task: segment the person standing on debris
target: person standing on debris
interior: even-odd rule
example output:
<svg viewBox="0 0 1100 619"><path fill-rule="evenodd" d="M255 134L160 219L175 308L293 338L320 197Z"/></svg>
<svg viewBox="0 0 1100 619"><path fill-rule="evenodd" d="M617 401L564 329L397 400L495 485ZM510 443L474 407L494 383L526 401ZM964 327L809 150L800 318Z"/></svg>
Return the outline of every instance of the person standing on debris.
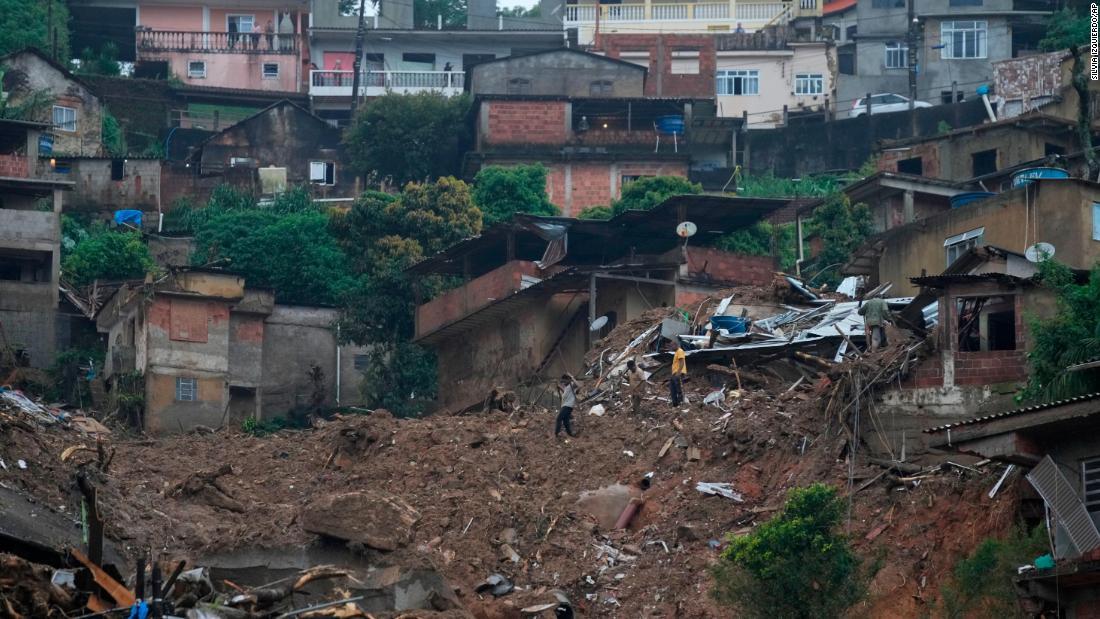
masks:
<svg viewBox="0 0 1100 619"><path fill-rule="evenodd" d="M573 378L568 374L564 374L561 378L559 385L561 393L561 407L555 423L555 437L559 436L562 429L564 428L568 436L575 437L571 424L572 412L576 404L576 384Z"/></svg>
<svg viewBox="0 0 1100 619"><path fill-rule="evenodd" d="M891 320L891 313L885 300L879 295L861 304L858 311L859 315L864 316L865 324L865 333L869 343L869 349L873 351L886 346L887 342L884 325Z"/></svg>
<svg viewBox="0 0 1100 619"><path fill-rule="evenodd" d="M671 376L669 384L670 390L670 398L672 406L677 407L683 402L683 377L687 374L686 365L686 354L677 338L675 351L671 371Z"/></svg>
<svg viewBox="0 0 1100 619"><path fill-rule="evenodd" d="M636 361L632 359L627 362L627 375L633 414L639 414L642 397L644 395L646 380L645 373L637 366Z"/></svg>

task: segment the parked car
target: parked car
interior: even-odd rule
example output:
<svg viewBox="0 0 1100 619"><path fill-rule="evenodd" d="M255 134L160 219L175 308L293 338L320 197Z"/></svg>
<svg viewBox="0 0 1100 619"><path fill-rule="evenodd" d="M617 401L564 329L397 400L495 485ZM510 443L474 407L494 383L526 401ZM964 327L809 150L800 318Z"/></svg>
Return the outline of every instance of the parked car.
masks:
<svg viewBox="0 0 1100 619"><path fill-rule="evenodd" d="M909 109L909 99L901 95L890 93L883 93L870 96L870 108L872 114L906 111ZM867 98L856 99L850 113L850 117L858 117L867 113ZM915 108L931 108L931 103L917 100L913 102Z"/></svg>

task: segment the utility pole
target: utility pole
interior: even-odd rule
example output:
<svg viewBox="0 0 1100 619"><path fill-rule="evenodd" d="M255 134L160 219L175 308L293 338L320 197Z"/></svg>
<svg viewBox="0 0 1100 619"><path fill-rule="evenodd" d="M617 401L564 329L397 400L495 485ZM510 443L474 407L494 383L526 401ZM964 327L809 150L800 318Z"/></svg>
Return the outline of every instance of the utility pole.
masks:
<svg viewBox="0 0 1100 619"><path fill-rule="evenodd" d="M909 95L908 109L910 118L911 132L915 138L917 125L915 114L915 102L917 98L917 51L919 47L918 38L918 23L915 12L915 0L907 0L908 33L907 40L907 60Z"/></svg>
<svg viewBox="0 0 1100 619"><path fill-rule="evenodd" d="M361 76L363 52L365 33L365 4L366 0L360 0L359 7L359 11L358 26L356 36L356 46L355 57L353 63L353 81L352 96L350 108L351 116L351 121L354 122L359 98L359 91Z"/></svg>

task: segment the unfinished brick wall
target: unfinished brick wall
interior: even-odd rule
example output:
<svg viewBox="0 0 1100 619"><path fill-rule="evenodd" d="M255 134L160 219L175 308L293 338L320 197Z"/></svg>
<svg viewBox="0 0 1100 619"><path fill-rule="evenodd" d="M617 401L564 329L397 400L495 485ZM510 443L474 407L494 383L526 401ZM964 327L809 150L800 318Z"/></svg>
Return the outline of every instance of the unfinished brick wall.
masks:
<svg viewBox="0 0 1100 619"><path fill-rule="evenodd" d="M523 145L534 144L560 145L566 143L571 133L566 124L566 109L569 104L565 101L536 101L490 100L481 104L488 106L488 126L480 128L482 141L486 144L502 145L507 144Z"/></svg>
<svg viewBox="0 0 1100 619"><path fill-rule="evenodd" d="M776 269L775 260L770 256L755 256L733 253L711 248L695 247L688 246L687 250L688 268L688 277L694 280L712 280L716 282L744 285L767 285L771 283Z"/></svg>
<svg viewBox="0 0 1100 619"><path fill-rule="evenodd" d="M993 62L995 92L1007 100L1026 99L1056 94L1063 86L1062 72L1061 67L1066 51L1057 51L1044 54L1039 54Z"/></svg>
<svg viewBox="0 0 1100 619"><path fill-rule="evenodd" d="M28 163L25 157L13 154L0 154L0 177L28 178Z"/></svg>
<svg viewBox="0 0 1100 619"><path fill-rule="evenodd" d="M669 97L713 97L715 92L716 55L713 35L683 34L604 34L600 36L601 46L609 57L621 59L623 52L647 52L649 64L645 87L646 96ZM695 74L672 74L673 52L699 52L699 72Z"/></svg>
<svg viewBox="0 0 1100 619"><path fill-rule="evenodd" d="M902 384L902 388L935 388L943 386L943 364L939 358L929 358L920 362L920 365L913 370Z"/></svg>
<svg viewBox="0 0 1100 619"><path fill-rule="evenodd" d="M877 171L898 172L897 165L898 161L919 157L922 159L923 176L931 178L940 178L940 159L938 147L935 142L915 144L906 150L888 151L881 152L877 161Z"/></svg>
<svg viewBox="0 0 1100 619"><path fill-rule="evenodd" d="M430 333L443 326L465 317L483 308L520 290L523 276L543 277L542 271L532 262L515 260L503 265L470 281L463 286L453 289L418 307L416 311L416 333L418 337Z"/></svg>

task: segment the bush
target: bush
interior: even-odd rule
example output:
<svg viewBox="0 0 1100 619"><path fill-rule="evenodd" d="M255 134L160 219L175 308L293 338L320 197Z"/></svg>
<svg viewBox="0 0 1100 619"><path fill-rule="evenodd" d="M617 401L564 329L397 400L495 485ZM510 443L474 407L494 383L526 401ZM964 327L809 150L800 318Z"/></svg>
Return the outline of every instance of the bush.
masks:
<svg viewBox="0 0 1100 619"><path fill-rule="evenodd" d="M578 215L578 219L605 220L612 218L612 212L611 207L605 206L594 206L583 209Z"/></svg>
<svg viewBox="0 0 1100 619"><path fill-rule="evenodd" d="M1100 390L1100 370L1094 369L1082 371L1066 372L1067 367L1089 361L1100 349L1100 264L1093 267L1086 282L1078 285L1070 268L1053 260L1046 260L1039 265L1040 278L1044 285L1053 290L1056 296L1056 314L1049 319L1027 316L1029 331L1035 342L1029 355L1030 373L1028 386L1021 394L1021 398L1055 400Z"/></svg>
<svg viewBox="0 0 1100 619"><path fill-rule="evenodd" d="M1048 552L1048 542L1044 527L1037 527L1029 534L1018 528L1003 539L989 538L983 540L971 555L959 561L953 571L951 580L942 589L943 616L951 619L970 616L997 617L1022 617L1017 602L1017 594L1013 584L1017 566L1029 564L1037 557Z"/></svg>
<svg viewBox="0 0 1100 619"><path fill-rule="evenodd" d="M509 166L489 166L480 170L475 177L472 195L474 202L482 212L484 225L489 225L510 219L513 214L519 213L548 216L559 215L559 209L550 203L546 190L547 169L541 164Z"/></svg>
<svg viewBox="0 0 1100 619"><path fill-rule="evenodd" d="M690 194L702 194L702 185L692 183L683 177L675 176L658 176L642 178L628 183L623 186L620 199L613 201L611 208L613 215L617 215L629 210L650 210L672 196Z"/></svg>
<svg viewBox="0 0 1100 619"><path fill-rule="evenodd" d="M865 588L858 561L845 538L834 532L844 512L844 505L832 487L819 483L806 488L791 490L784 511L744 537L733 538L713 571L715 586L713 594L719 602L736 606L743 616L777 618L838 618L863 596Z"/></svg>
<svg viewBox="0 0 1100 619"><path fill-rule="evenodd" d="M67 280L77 286L89 285L96 280L115 280L142 279L155 265L147 247L138 232L104 231L97 234L91 234L76 244L62 262L62 271Z"/></svg>

